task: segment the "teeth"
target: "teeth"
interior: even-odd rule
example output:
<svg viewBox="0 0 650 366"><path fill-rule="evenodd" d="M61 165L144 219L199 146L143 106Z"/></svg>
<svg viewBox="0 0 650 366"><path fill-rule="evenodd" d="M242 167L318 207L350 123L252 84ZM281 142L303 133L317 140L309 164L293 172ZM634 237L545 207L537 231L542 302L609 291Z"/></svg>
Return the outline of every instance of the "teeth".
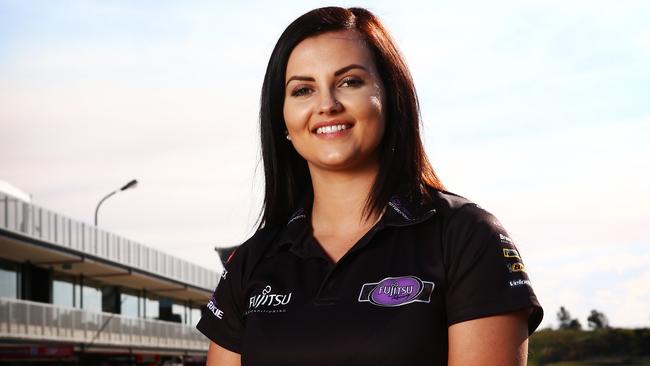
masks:
<svg viewBox="0 0 650 366"><path fill-rule="evenodd" d="M349 126L342 124L338 124L340 125L335 125L320 127L316 130L316 134L332 133L347 129L348 127Z"/></svg>

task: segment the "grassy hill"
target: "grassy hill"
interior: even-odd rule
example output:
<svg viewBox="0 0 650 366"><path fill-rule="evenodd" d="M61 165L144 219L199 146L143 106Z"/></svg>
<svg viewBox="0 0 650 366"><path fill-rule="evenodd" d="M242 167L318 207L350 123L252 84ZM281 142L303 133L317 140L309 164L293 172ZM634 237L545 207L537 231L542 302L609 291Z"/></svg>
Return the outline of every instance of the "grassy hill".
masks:
<svg viewBox="0 0 650 366"><path fill-rule="evenodd" d="M650 358L644 357L640 358L632 357L615 357L611 358L599 358L583 361L564 361L545 364L547 366L643 366L650 365Z"/></svg>
<svg viewBox="0 0 650 366"><path fill-rule="evenodd" d="M534 333L529 340L529 366L619 366L650 365L650 328L630 329L608 328L591 331L575 330L552 330L546 329Z"/></svg>

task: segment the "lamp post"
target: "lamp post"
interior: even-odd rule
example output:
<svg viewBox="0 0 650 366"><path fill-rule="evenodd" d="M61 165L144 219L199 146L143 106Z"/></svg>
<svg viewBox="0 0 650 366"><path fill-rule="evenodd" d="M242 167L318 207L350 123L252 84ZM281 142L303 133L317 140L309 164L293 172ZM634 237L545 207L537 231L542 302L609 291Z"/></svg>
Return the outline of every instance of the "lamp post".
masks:
<svg viewBox="0 0 650 366"><path fill-rule="evenodd" d="M116 190L110 193L100 200L96 207L94 219L94 223L96 227L98 223L98 211L102 203L107 199L120 191L123 191L131 188L135 188L139 182L135 179L133 179L118 190Z"/></svg>

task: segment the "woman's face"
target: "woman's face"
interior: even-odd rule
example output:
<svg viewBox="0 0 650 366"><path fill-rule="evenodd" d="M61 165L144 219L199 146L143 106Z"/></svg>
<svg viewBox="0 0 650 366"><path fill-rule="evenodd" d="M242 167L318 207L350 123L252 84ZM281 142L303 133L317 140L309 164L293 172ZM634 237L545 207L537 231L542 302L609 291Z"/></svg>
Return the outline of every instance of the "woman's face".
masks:
<svg viewBox="0 0 650 366"><path fill-rule="evenodd" d="M348 30L325 33L305 39L294 48L289 57L285 78L286 86L284 107L283 111L287 129L294 147L303 158L307 160L310 169L345 170L376 168L378 160L378 147L383 135L385 126L384 109L385 94L383 85L375 66L370 51L358 33Z"/></svg>

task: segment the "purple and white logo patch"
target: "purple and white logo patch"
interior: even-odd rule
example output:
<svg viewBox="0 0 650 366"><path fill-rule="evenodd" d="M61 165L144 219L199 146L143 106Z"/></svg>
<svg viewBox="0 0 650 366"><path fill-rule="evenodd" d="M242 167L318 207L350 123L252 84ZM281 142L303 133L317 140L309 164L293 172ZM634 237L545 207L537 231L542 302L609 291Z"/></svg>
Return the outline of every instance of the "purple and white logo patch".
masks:
<svg viewBox="0 0 650 366"><path fill-rule="evenodd" d="M367 283L362 286L358 301L361 302L369 302L375 305L390 307L405 305L415 302L420 302L429 303L431 294L434 287L434 283L420 280L417 276L403 276L401 277L388 277L377 283Z"/></svg>

